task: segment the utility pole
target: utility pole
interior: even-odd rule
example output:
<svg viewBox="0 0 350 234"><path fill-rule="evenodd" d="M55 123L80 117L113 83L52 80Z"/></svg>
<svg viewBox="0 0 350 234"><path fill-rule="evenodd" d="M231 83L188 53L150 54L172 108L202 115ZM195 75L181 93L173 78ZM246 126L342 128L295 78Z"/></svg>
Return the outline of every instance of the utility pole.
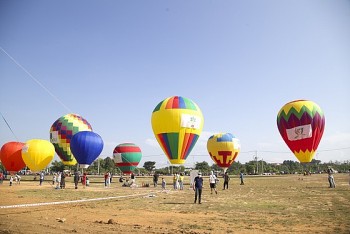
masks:
<svg viewBox="0 0 350 234"><path fill-rule="evenodd" d="M256 173L254 174L258 174L258 163L257 158L258 160L257 153L257 149L255 152L254 159L256 163Z"/></svg>
<svg viewBox="0 0 350 234"><path fill-rule="evenodd" d="M98 175L100 175L100 161L101 160L97 159L97 165Z"/></svg>
<svg viewBox="0 0 350 234"><path fill-rule="evenodd" d="M263 164L263 160L262 158L261 165L261 173L263 174L264 173Z"/></svg>

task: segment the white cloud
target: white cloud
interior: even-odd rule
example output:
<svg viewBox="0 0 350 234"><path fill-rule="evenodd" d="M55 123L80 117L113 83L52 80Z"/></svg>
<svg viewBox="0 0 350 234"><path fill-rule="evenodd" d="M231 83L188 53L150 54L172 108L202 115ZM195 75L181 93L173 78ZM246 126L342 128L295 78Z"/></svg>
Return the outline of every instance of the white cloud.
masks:
<svg viewBox="0 0 350 234"><path fill-rule="evenodd" d="M150 146L159 148L159 145L156 139L154 138L148 138L145 140L145 144Z"/></svg>
<svg viewBox="0 0 350 234"><path fill-rule="evenodd" d="M350 147L350 133L345 133L340 132L333 134L324 136L323 139L321 139L320 145L322 145L322 148L327 149L332 149L339 148Z"/></svg>

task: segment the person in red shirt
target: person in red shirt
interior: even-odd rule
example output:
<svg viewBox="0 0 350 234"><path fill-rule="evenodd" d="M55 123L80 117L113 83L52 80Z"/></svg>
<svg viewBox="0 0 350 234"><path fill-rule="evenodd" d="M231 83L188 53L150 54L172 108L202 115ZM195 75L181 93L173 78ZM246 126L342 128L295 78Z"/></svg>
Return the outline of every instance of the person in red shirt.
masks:
<svg viewBox="0 0 350 234"><path fill-rule="evenodd" d="M85 172L84 173L82 177L82 183L84 189L86 185L86 180L87 176Z"/></svg>

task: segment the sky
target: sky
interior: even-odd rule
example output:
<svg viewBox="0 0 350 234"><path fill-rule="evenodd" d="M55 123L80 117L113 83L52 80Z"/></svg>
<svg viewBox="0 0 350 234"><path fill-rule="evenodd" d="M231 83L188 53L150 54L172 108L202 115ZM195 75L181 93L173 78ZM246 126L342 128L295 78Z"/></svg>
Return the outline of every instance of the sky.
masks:
<svg viewBox="0 0 350 234"><path fill-rule="evenodd" d="M10 141L26 141L32 139L50 140L50 127L58 118L69 113L75 113L84 117L105 142L100 158L112 157L114 148L120 143L133 142L141 148L143 156L139 166L146 161L156 161L157 168L169 165L166 157L155 139L151 124L152 111L158 103L168 97L177 95L192 99L200 108L204 117L203 132L187 160L185 166L193 166L195 162L207 161L211 166L212 162L206 148L207 139L215 133L230 132L240 139L241 151L236 160L242 163L250 161L255 157L270 163L281 163L285 160L297 160L282 139L277 129L276 116L281 107L288 102L299 99L312 100L322 108L326 119L325 130L315 158L323 162L350 161L350 1L341 0L279 1L275 0L261 1L170 1L166 0L132 1L98 1L86 0L36 1L0 0L0 110L3 117L0 121L0 146Z"/></svg>

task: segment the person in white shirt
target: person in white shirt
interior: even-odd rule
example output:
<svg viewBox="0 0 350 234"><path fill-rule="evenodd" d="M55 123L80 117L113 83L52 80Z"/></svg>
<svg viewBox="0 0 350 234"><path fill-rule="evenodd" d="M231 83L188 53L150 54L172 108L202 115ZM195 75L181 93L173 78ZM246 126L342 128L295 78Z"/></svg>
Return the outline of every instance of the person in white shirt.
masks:
<svg viewBox="0 0 350 234"><path fill-rule="evenodd" d="M216 184L217 179L213 172L212 170L211 172L211 176L210 174L209 181L211 190L211 194L213 193L213 189L217 195Z"/></svg>

